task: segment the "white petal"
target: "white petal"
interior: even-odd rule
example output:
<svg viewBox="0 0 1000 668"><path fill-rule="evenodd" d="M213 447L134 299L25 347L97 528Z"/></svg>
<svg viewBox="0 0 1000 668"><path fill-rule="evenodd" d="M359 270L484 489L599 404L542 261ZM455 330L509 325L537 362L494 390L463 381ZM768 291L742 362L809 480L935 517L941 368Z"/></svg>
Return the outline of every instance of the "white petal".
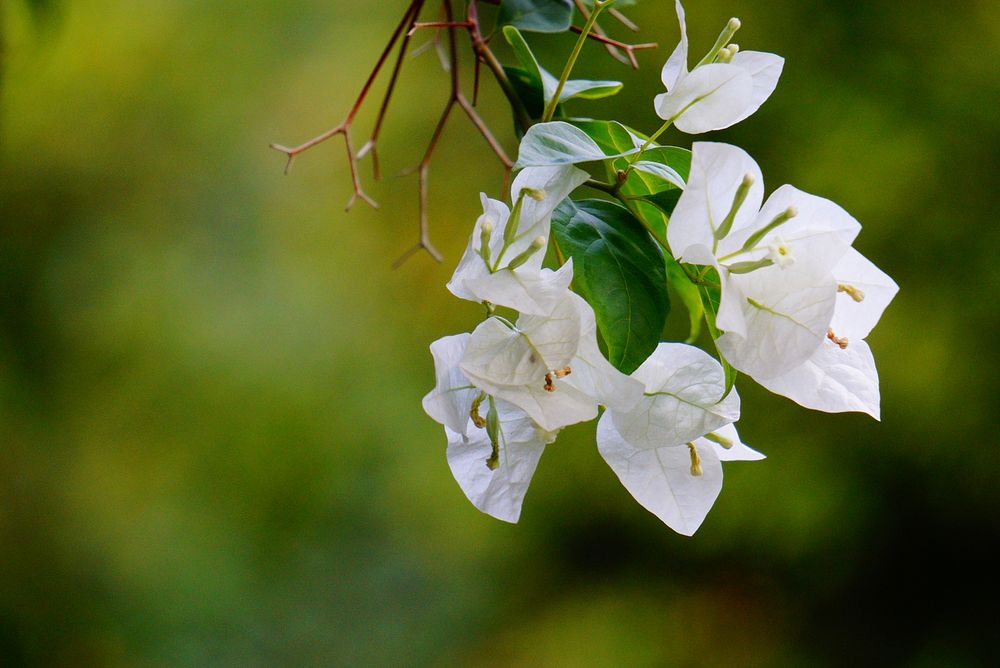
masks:
<svg viewBox="0 0 1000 668"><path fill-rule="evenodd" d="M485 429L470 428L468 438L446 428L448 440L447 458L451 471L465 494L477 509L498 519L513 523L518 521L526 491L546 445L554 440L556 434L544 432L522 412L498 402L497 406L501 420L500 466L492 471L485 464L493 450Z"/></svg>
<svg viewBox="0 0 1000 668"><path fill-rule="evenodd" d="M617 429L626 440L639 449L652 449L660 447L682 445L734 421L739 418L740 398L734 389L724 399L725 383L724 371L718 361L696 347L678 343L661 343L650 357L632 375L644 384L646 395L630 411L609 411Z"/></svg>
<svg viewBox="0 0 1000 668"><path fill-rule="evenodd" d="M667 227L667 239L673 255L681 261L708 264L704 258L705 249L713 248L715 231L730 212L736 192L746 175L750 174L755 179L745 200L734 218L733 229L748 225L757 215L763 198L764 186L761 170L751 156L740 148L723 143L695 142L692 148L692 164L687 184L678 201Z"/></svg>
<svg viewBox="0 0 1000 668"><path fill-rule="evenodd" d="M838 293L837 304L831 327L838 336L846 337L853 341L865 338L877 323L885 309L898 291L898 285L887 275L855 249L851 248L842 257L833 270L833 274L838 283L852 286L863 293L863 298L860 303L844 292Z"/></svg>
<svg viewBox="0 0 1000 668"><path fill-rule="evenodd" d="M830 200L807 193L789 185L782 185L768 198L756 219L745 227L735 228L730 237L720 244L719 254L724 255L740 248L752 233L762 228L792 206L797 210L796 215L763 237L755 246L762 249L779 237L789 245L797 262L807 262L815 267L830 270L840 259L860 231L861 226L850 214ZM739 260L748 259L740 256Z"/></svg>
<svg viewBox="0 0 1000 668"><path fill-rule="evenodd" d="M687 66L688 54L688 40L686 29L685 13L680 0L675 0L675 7L680 29L680 40L662 69L661 74L661 80L668 91L672 90L680 78L686 76L688 72Z"/></svg>
<svg viewBox="0 0 1000 668"><path fill-rule="evenodd" d="M686 445L639 450L622 438L609 415L605 414L599 422L597 432L598 450L625 487L639 503L678 533L689 536L694 534L711 508L722 488L722 466L713 448L696 446L701 462L702 476L692 475L690 452Z"/></svg>
<svg viewBox="0 0 1000 668"><path fill-rule="evenodd" d="M525 411L545 429L550 431L566 425L594 418L597 411L597 401L567 383L557 381L555 391L545 391L545 375L551 371L570 366L578 350L581 330L580 314L572 299L564 299L548 317L522 315L517 322L517 329L511 329L494 317L480 324L472 334L460 366L473 383L495 397L508 401Z"/></svg>
<svg viewBox="0 0 1000 668"><path fill-rule="evenodd" d="M730 61L732 65L743 68L751 75L753 82L753 90L751 102L738 121L742 121L756 111L765 102L775 89L783 67L784 59L776 54L754 51L740 51Z"/></svg>
<svg viewBox="0 0 1000 668"><path fill-rule="evenodd" d="M573 277L572 257L556 272L547 269L538 270L526 265L521 266L514 270L502 269L495 273L476 278L469 278L464 281L464 288L475 297L475 301L486 301L532 315L549 315L560 301L566 299L568 289ZM539 261L544 253L539 250Z"/></svg>
<svg viewBox="0 0 1000 668"><path fill-rule="evenodd" d="M756 379L760 384L772 392L790 398L806 408L832 413L854 411L867 413L876 419L880 418L880 402L878 376L870 349L863 339L849 341L847 348L843 349L829 340L825 341L813 356L800 366L785 374L774 378Z"/></svg>
<svg viewBox="0 0 1000 668"><path fill-rule="evenodd" d="M435 364L436 385L434 389L423 398L422 403L424 409L430 417L454 431L462 434L466 432L472 402L481 391L475 388L469 388L471 382L460 369L459 365L465 350L470 334L464 333L457 335L444 337L432 343L430 348Z"/></svg>
<svg viewBox="0 0 1000 668"><path fill-rule="evenodd" d="M734 332L727 332L716 341L724 356L734 367L758 380L786 373L811 357L825 338L832 318L836 300L836 282L830 274L815 270L804 264L797 263L788 268L769 267L746 274L730 276L731 282L738 285L745 298L741 306L746 322L746 335L742 336Z"/></svg>
<svg viewBox="0 0 1000 668"><path fill-rule="evenodd" d="M555 431L569 425L591 420L597 416L598 404L592 397L580 391L567 378L556 382L556 389L551 392L544 390L544 381L532 384L515 386L498 386L492 393L496 398L509 403L524 411L544 430Z"/></svg>
<svg viewBox="0 0 1000 668"><path fill-rule="evenodd" d="M654 101L656 112L663 120L674 119L674 125L678 130L690 134L697 134L725 128L737 122L751 102L753 93L753 80L746 70L726 64L716 63L701 66L679 81L672 91L658 95Z"/></svg>
<svg viewBox="0 0 1000 668"><path fill-rule="evenodd" d="M550 217L554 209L575 189L590 177L586 172L572 165L560 165L558 166L528 167L522 170L513 181L511 188L512 201L516 202L522 189L529 188L544 191L544 198L540 201L527 196L523 199L516 240L505 254L506 261L512 259L525 249L539 236L548 239L550 232ZM539 253L537 266L541 266L542 253ZM502 261L501 266L506 266Z"/></svg>
<svg viewBox="0 0 1000 668"><path fill-rule="evenodd" d="M746 304L746 297L742 292L739 284L728 271L719 270L721 286L720 302L716 316L716 327L725 332L731 332L745 338L747 329L746 317L743 308Z"/></svg>
<svg viewBox="0 0 1000 668"><path fill-rule="evenodd" d="M460 366L468 377L492 394L491 388L507 385L544 384L544 377L548 372L568 365L578 349L580 328L579 317L572 303L560 304L550 317L521 316L516 329L512 329L495 317L488 318L475 329L468 344Z"/></svg>
<svg viewBox="0 0 1000 668"><path fill-rule="evenodd" d="M474 301L483 301L465 285L467 281L490 276L490 271L480 254L482 224L489 219L494 227L490 240L490 258L497 258L503 243L503 232L510 214L508 207L502 202L488 198L484 193L481 197L484 212L476 221L466 249L451 279L447 285L447 289L459 298Z"/></svg>
<svg viewBox="0 0 1000 668"><path fill-rule="evenodd" d="M605 359L598 346L596 321L593 310L588 303L577 295L571 294L580 314L581 326L580 345L576 356L571 363L572 373L562 380L562 385L570 385L597 402L615 410L628 410L634 407L642 397L644 389L643 384L617 370Z"/></svg>
<svg viewBox="0 0 1000 668"><path fill-rule="evenodd" d="M721 461L756 461L764 459L765 455L751 448L742 442L734 424L729 424L713 431L714 433L730 441L733 445L725 447L704 437L694 441L697 447L712 447Z"/></svg>

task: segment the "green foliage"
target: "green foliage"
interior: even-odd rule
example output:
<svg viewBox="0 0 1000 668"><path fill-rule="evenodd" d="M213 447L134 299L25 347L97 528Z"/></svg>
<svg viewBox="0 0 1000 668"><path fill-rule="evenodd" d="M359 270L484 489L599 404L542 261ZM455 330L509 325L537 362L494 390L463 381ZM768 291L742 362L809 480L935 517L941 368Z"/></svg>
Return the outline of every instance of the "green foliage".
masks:
<svg viewBox="0 0 1000 668"><path fill-rule="evenodd" d="M520 84L526 95L521 97L533 118L541 117L541 110L536 115L532 111L538 103L536 101L540 90L543 101L543 107L554 97L558 84L558 79L542 67L519 31L511 26L505 26L503 32L521 66L520 70L514 73ZM560 104L575 98L593 100L613 96L622 89L623 83L616 81L567 80L559 97ZM510 76L512 68L505 68Z"/></svg>
<svg viewBox="0 0 1000 668"><path fill-rule="evenodd" d="M552 231L559 250L574 261L574 287L594 309L599 330L607 345L609 362L624 373L631 373L651 354L658 344L670 308L663 254L642 226L628 210L618 204L601 200L572 201L567 199L556 209L552 219Z"/></svg>
<svg viewBox="0 0 1000 668"><path fill-rule="evenodd" d="M572 20L574 8L572 0L502 0L497 20L499 25L512 26L526 31L550 33L561 32L568 30Z"/></svg>
<svg viewBox="0 0 1000 668"><path fill-rule="evenodd" d="M583 130L567 122L556 121L531 126L522 141L516 169L531 166L578 164L620 157L634 153L639 150L637 146L617 152L607 144L601 145Z"/></svg>
<svg viewBox="0 0 1000 668"><path fill-rule="evenodd" d="M709 285L702 285L700 289L706 324L709 332L716 347L717 356L724 369L726 382L726 394L733 388L738 373L726 360L717 346L717 342L722 333L716 326L716 316L719 307L721 294L719 287L719 280L718 272L714 269L710 269L703 278Z"/></svg>

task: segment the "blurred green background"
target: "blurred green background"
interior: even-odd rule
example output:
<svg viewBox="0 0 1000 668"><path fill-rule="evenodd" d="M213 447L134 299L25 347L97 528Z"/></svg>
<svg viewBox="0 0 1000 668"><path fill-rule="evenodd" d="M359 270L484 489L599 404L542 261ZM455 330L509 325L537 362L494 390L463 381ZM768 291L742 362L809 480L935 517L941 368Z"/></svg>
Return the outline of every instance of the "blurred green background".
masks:
<svg viewBox="0 0 1000 668"><path fill-rule="evenodd" d="M592 424L569 428L543 458L517 527L489 519L467 503L445 464L443 430L423 414L419 399L434 384L429 341L474 327L481 311L444 290L479 208L478 191L499 194L501 170L476 133L456 114L430 175L432 236L447 258L441 266L420 254L394 272L389 264L416 240L416 179L393 175L417 162L448 92L433 52L409 61L381 143L386 179L373 184L367 160L361 173L383 209L343 211L351 185L339 138L302 156L288 178L268 142L297 143L338 122L352 102L406 2L62 0L33 18L24 0L2 2L4 48L0 111L0 666L451 665L488 666L988 665L997 657L995 596L1000 488L997 472L998 205L1000 4L987 0L844 3L833 0L688 1L692 51L702 53L731 14L744 20L738 43L787 57L778 91L754 117L714 138L740 144L760 161L770 191L786 181L839 202L865 225L856 246L897 280L902 290L870 338L882 376L883 420L808 412L741 379L743 438L770 456L760 464L729 464L723 494L695 538L677 537L632 500L596 453ZM677 39L672 2L646 0L629 13L644 28L637 40L661 42L634 73L591 44L579 72L627 82L619 98L570 111L618 118L648 132L659 124L652 111L660 66ZM503 100L486 80L481 110L512 153L515 146ZM545 65L557 72L573 41L566 36L533 40ZM358 127L360 145L380 99L378 89Z"/></svg>

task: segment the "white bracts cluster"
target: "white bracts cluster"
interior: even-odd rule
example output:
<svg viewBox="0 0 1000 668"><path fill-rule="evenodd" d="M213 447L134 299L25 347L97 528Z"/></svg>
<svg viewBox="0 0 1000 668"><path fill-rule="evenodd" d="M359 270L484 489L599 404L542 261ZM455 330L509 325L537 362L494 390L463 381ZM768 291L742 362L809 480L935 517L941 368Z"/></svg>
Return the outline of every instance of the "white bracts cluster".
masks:
<svg viewBox="0 0 1000 668"><path fill-rule="evenodd" d="M630 378L613 367L599 350L595 315L589 303L567 288L574 272L571 260L555 271L541 268L544 244L534 240L549 235L549 218L558 201L548 201L550 197L564 197L582 178L573 167L522 170L513 185L513 209L484 197L484 215L477 221L465 254L448 286L457 296L485 303L491 314L473 332L445 337L431 344L437 384L422 400L426 413L446 427L448 463L463 492L478 509L504 521L517 522L531 477L545 448L564 426L596 418L601 405L607 408L599 433L599 449L628 490L678 532L689 534L700 524L721 486L720 452L740 442L734 433L721 435L739 416L739 396L733 391L726 396L722 367L705 353L684 344L663 344ZM521 312L514 322L492 312L496 303ZM672 511L655 499L688 499ZM749 459L760 456L741 445L733 451ZM674 460L686 462L678 468L663 463Z"/></svg>
<svg viewBox="0 0 1000 668"><path fill-rule="evenodd" d="M727 366L698 348L682 343L663 343L629 376L609 364L598 347L596 316L590 304L571 290L573 259L554 270L542 267L551 232L551 216L561 201L588 179L588 173L570 164L537 165L547 154L534 148L535 165L521 170L511 186L510 205L482 195L483 214L477 220L464 253L447 287L457 297L484 305L488 317L471 332L442 338L431 345L437 384L422 400L426 412L445 427L448 465L464 493L478 509L506 522L518 522L528 486L545 449L565 426L594 419L605 408L597 427L597 450L636 500L675 531L689 536L699 528L722 488L722 461L763 459L763 455L743 444L734 424L740 416L740 400ZM746 151L723 143L695 142L686 184L671 166L652 161L677 178L669 182L684 188L659 244L676 259L703 296L706 317L722 360L774 392L819 411L862 411L879 418L878 378L870 349L864 341L897 291L896 283L851 247L861 228L856 219L834 203L785 184L765 199L762 171ZM661 71L666 92L655 98L655 109L666 124L648 141L636 140L632 170L655 138L672 124L684 133L699 133L725 128L753 114L774 91L784 60L774 54L741 50L730 42L740 23L732 18L706 56L689 69L684 9L675 1L682 39ZM584 153L578 162L602 159L599 153ZM581 267L591 256L577 253ZM561 163L573 151L551 158Z"/></svg>
<svg viewBox="0 0 1000 668"><path fill-rule="evenodd" d="M692 70L688 70L688 41L684 11L680 0L676 0L676 10L681 32L680 41L662 69L661 79L668 92L656 96L654 103L656 112L663 120L672 122L677 129L688 134L697 134L726 128L750 116L763 104L775 89L783 67L784 59L772 53L739 50L738 45L728 43L741 25L738 19L731 19L709 52Z"/></svg>
<svg viewBox="0 0 1000 668"><path fill-rule="evenodd" d="M714 268L718 272L721 294L716 324L723 333L716 343L727 361L771 390L810 408L831 412L860 411L879 417L878 381L872 357L863 339L870 331L898 289L894 282L851 247L862 226L835 203L784 184L762 204L764 188L759 167L745 151L727 144L695 142L690 177L671 218L666 237L674 256L680 261Z"/></svg>

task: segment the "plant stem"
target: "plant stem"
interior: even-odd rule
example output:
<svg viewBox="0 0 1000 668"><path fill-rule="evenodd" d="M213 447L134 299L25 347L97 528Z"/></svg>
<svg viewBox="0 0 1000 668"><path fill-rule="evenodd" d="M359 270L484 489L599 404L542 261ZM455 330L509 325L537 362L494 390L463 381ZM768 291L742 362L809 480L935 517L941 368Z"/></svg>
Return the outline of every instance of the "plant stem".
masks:
<svg viewBox="0 0 1000 668"><path fill-rule="evenodd" d="M611 5L616 0L595 0L594 10L588 18L583 28L571 54L564 68L553 96L546 106L541 121L546 122L551 121L566 83L578 58L583 46L599 15L606 7Z"/></svg>

